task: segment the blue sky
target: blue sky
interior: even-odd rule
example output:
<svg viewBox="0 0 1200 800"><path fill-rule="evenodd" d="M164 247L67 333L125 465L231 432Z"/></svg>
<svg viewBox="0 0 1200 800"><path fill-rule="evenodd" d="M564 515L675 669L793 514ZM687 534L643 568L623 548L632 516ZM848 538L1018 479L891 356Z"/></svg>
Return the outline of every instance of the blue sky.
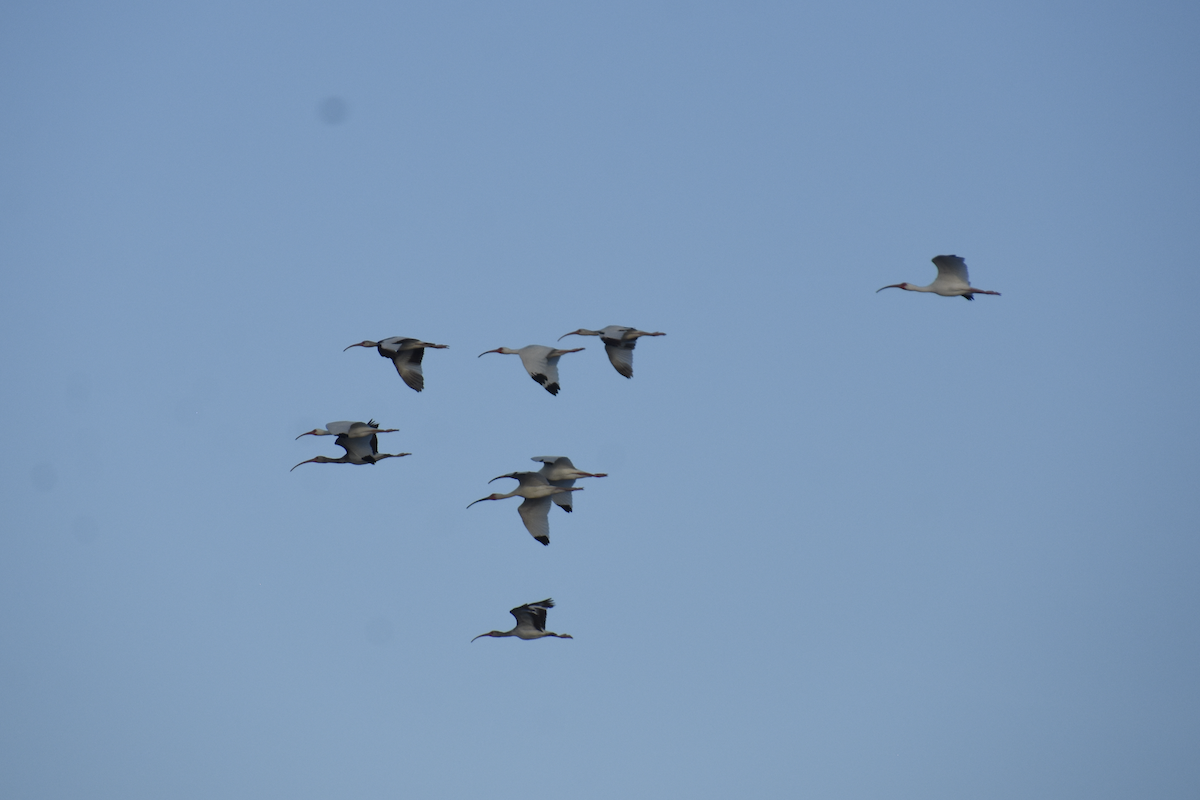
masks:
<svg viewBox="0 0 1200 800"><path fill-rule="evenodd" d="M453 4L10 4L0 14L0 258L1 400L11 445L0 474L0 795L23 798L629 797L1012 798L1192 797L1200 775L1197 345L1195 237L1200 201L1199 12L1193 4ZM546 453L610 477L583 482L572 516L553 510L549 548L528 537L512 500L465 507ZM668 333L638 345L633 381L616 375L595 338L572 341L557 398L534 385L513 356L475 356L616 323ZM386 449L414 454L373 466L291 465L338 448L300 433L334 420L374 418L391 428ZM425 357L426 391L414 394L374 352L344 346L401 334L450 345ZM964 256L976 287L1003 292L973 302L876 288L934 279L932 256ZM575 640L469 639L511 625L508 608L554 596L549 627Z"/></svg>

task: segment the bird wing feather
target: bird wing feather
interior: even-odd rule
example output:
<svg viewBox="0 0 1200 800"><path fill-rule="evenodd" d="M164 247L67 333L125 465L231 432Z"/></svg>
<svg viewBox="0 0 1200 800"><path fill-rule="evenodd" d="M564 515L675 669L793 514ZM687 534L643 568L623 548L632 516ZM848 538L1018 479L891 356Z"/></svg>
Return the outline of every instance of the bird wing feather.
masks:
<svg viewBox="0 0 1200 800"><path fill-rule="evenodd" d="M619 374L627 378L632 378L633 372L633 351L636 345L636 339L621 341L604 338L605 350L610 362Z"/></svg>
<svg viewBox="0 0 1200 800"><path fill-rule="evenodd" d="M938 270L938 276L931 285L950 288L963 288L969 286L968 270L963 258L953 255L941 255L932 259Z"/></svg>
<svg viewBox="0 0 1200 800"><path fill-rule="evenodd" d="M572 498L574 494L573 492L562 492L550 496L554 503L568 512L573 512ZM567 479L563 480L549 481L550 485L557 487L564 487L568 488L573 487L575 483L575 479Z"/></svg>
<svg viewBox="0 0 1200 800"><path fill-rule="evenodd" d="M423 391L424 381L421 363L423 359L424 347L400 351L392 356L391 359L400 377L413 390L419 392Z"/></svg>
<svg viewBox="0 0 1200 800"><path fill-rule="evenodd" d="M526 528L535 539L547 544L549 537L549 525L550 495L539 498L530 498L523 501L518 509Z"/></svg>
<svg viewBox="0 0 1200 800"><path fill-rule="evenodd" d="M517 628L524 626L544 633L546 624L547 610L554 606L553 600L548 598L540 602L527 604L509 611L517 621Z"/></svg>

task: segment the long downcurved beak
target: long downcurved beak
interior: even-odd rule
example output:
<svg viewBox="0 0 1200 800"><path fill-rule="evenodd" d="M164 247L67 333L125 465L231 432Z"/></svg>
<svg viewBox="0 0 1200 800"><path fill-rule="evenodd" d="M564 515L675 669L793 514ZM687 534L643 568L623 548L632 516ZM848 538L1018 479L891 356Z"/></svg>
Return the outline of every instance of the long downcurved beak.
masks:
<svg viewBox="0 0 1200 800"><path fill-rule="evenodd" d="M564 335L559 337L557 341L561 341L561 339L567 337L565 336L574 335L580 335L580 333L577 329L577 331L570 332L565 334Z"/></svg>
<svg viewBox="0 0 1200 800"><path fill-rule="evenodd" d="M515 478L515 474L505 474L492 479L488 483L494 482L496 480L503 478Z"/></svg>
<svg viewBox="0 0 1200 800"><path fill-rule="evenodd" d="M476 357L480 357L485 354L492 353L497 353L501 350L498 347L497 349L486 351L485 352L480 354Z"/></svg>
<svg viewBox="0 0 1200 800"><path fill-rule="evenodd" d="M875 293L877 293L887 288L903 288L905 284L897 284L893 285L890 285L882 287Z"/></svg>
<svg viewBox="0 0 1200 800"><path fill-rule="evenodd" d="M482 501L491 499L489 498L491 497L487 497L474 501L465 508L469 508L468 509L475 504Z"/></svg>
<svg viewBox="0 0 1200 800"><path fill-rule="evenodd" d="M481 634L473 638L471 641L472 642L479 638L485 637L491 635L488 633L484 633L486 634Z"/></svg>
<svg viewBox="0 0 1200 800"><path fill-rule="evenodd" d="M303 461L293 467L288 471L294 471L294 469L301 465L305 463L312 463L317 459L312 459L304 461Z"/></svg>
<svg viewBox="0 0 1200 800"><path fill-rule="evenodd" d="M312 431L303 433L296 437L297 440L303 436L306 435L316 435L316 428Z"/></svg>
<svg viewBox="0 0 1200 800"><path fill-rule="evenodd" d="M356 343L346 347L343 351L344 352L352 347L368 347L375 346L374 344L365 341L360 343Z"/></svg>

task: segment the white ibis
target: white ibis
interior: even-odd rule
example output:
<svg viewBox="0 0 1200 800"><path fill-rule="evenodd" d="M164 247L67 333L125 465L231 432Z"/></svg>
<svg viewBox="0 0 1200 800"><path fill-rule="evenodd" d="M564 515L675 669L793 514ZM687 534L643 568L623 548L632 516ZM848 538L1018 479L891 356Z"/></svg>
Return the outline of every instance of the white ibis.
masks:
<svg viewBox="0 0 1200 800"><path fill-rule="evenodd" d="M544 462L538 473L544 477L551 486L568 487L573 486L576 479L587 477L608 477L603 473L588 473L575 468L570 459L564 456L541 456L530 459L539 462ZM561 493L552 496L553 502L567 512L573 512L571 493Z"/></svg>
<svg viewBox="0 0 1200 800"><path fill-rule="evenodd" d="M374 464L384 459L411 455L410 453L388 454L378 452L377 433L396 432L397 429L379 429L378 424L372 419L369 423L343 421L328 423L326 429L316 429L302 434L296 438L306 435L336 435L335 444L345 449L345 454L338 458L319 456L295 465L292 470L305 463L327 463Z"/></svg>
<svg viewBox="0 0 1200 800"><path fill-rule="evenodd" d="M380 356L391 359L399 375L408 386L419 393L424 387L424 380L421 366L425 348L448 349L447 345L428 343L416 339L403 337L391 337L377 342L368 340L346 347L343 352L353 347L376 347Z"/></svg>
<svg viewBox="0 0 1200 800"><path fill-rule="evenodd" d="M559 340L569 335L591 335L600 336L605 346L606 353L611 363L618 373L627 378L632 378L633 373L632 352L635 348L637 339L644 336L662 336L667 334L660 332L649 332L641 331L631 327L611 325L599 331L580 329L563 335Z"/></svg>
<svg viewBox="0 0 1200 800"><path fill-rule="evenodd" d="M560 357L565 354L581 351L586 348L562 349L540 345L530 345L517 349L502 347L481 353L479 357L487 353L518 354L524 366L531 377L553 395L557 394L560 388L557 365Z"/></svg>
<svg viewBox="0 0 1200 800"><path fill-rule="evenodd" d="M955 255L940 255L932 259L938 270L938 277L929 286L917 286L906 282L882 287L877 292L887 288L899 288L910 291L934 293L946 297L962 296L971 302L974 294L1000 295L999 292L976 289L970 286L967 267L964 259Z"/></svg>
<svg viewBox="0 0 1200 800"><path fill-rule="evenodd" d="M521 606L510 611L516 620L516 626L511 631L493 631L474 637L471 641L484 637L492 637L497 638L514 636L524 640L540 639L546 637L552 637L572 639L572 635L555 633L545 630L546 620L548 609L553 608L554 604L552 599L548 598L542 601Z"/></svg>
<svg viewBox="0 0 1200 800"><path fill-rule="evenodd" d="M518 510L528 531L534 539L544 545L549 545L549 512L551 504L550 495L580 491L583 487L570 488L550 485L546 478L536 472L515 472L493 478L489 483L502 478L512 478L519 481L518 487L508 494L495 493L469 504L467 509L476 503L488 500L498 500L516 496L525 498Z"/></svg>
<svg viewBox="0 0 1200 800"><path fill-rule="evenodd" d="M397 432L399 429L379 429L378 423L373 419L366 423L358 421L340 421L328 423L326 429L317 428L311 431L303 433L296 437L297 440L305 435L323 436L332 435L336 436L345 435L351 438L355 438L387 432Z"/></svg>

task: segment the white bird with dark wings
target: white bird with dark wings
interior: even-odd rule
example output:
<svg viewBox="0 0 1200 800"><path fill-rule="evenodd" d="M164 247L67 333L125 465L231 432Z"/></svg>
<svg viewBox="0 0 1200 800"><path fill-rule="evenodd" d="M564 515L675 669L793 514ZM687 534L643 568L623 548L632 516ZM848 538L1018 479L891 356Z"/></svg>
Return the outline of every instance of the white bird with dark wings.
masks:
<svg viewBox="0 0 1200 800"><path fill-rule="evenodd" d="M562 349L540 345L529 345L522 348L514 349L503 347L481 353L479 357L487 353L515 354L519 355L524 366L531 377L553 395L557 394L560 388L557 364L560 357L565 354L581 351L586 348Z"/></svg>
<svg viewBox="0 0 1200 800"><path fill-rule="evenodd" d="M627 378L632 378L633 371L632 357L638 337L649 336L662 336L667 334L660 332L644 332L631 327L611 325L598 331L581 329L563 335L559 340L569 335L594 335L600 337L605 346L606 353L611 363L618 373Z"/></svg>
<svg viewBox="0 0 1200 800"><path fill-rule="evenodd" d="M542 468L538 471L548 482L551 486L572 488L576 479L587 477L607 477L606 473L588 473L575 468L570 459L564 456L540 456L530 459L539 462L543 462ZM553 502L567 512L573 512L572 499L573 495L567 492L552 495Z"/></svg>
<svg viewBox="0 0 1200 800"><path fill-rule="evenodd" d="M467 508L479 502L504 499L516 496L525 498L518 510L526 528L534 539L544 545L549 545L549 514L552 495L583 490L582 487L570 488L550 485L546 478L536 472L529 471L511 473L493 478L490 482L504 478L512 478L519 481L518 487L508 494L495 493L470 503Z"/></svg>
<svg viewBox="0 0 1200 800"><path fill-rule="evenodd" d="M548 609L553 608L554 604L552 599L548 598L539 602L528 604L509 610L516 620L516 626L510 631L493 631L474 637L471 641L484 637L515 637L526 640L553 637L571 639L572 635L550 632L545 630Z"/></svg>
<svg viewBox="0 0 1200 800"><path fill-rule="evenodd" d="M447 345L429 343L406 337L391 337L377 342L368 340L345 347L344 352L355 346L367 348L375 347L379 355L392 361L399 375L408 386L419 393L424 387L422 364L425 348L446 349Z"/></svg>
<svg viewBox="0 0 1200 800"><path fill-rule="evenodd" d="M392 454L379 453L377 434L397 431L398 429L380 429L374 419L366 423L358 421L341 421L328 423L326 429L319 428L300 434L297 439L306 435L323 436L332 435L336 436L335 443L345 450L345 454L337 459L323 456L318 456L295 465L292 470L305 463L325 463L374 464L384 459L412 455L408 453Z"/></svg>
<svg viewBox="0 0 1200 800"><path fill-rule="evenodd" d="M938 277L928 286L918 286L907 283L902 283L881 287L877 293L887 288L900 288L908 291L927 292L949 297L961 296L970 301L974 299L973 294L1001 295L999 292L976 289L970 286L967 267L964 259L955 255L938 255L931 260L938 268Z"/></svg>

